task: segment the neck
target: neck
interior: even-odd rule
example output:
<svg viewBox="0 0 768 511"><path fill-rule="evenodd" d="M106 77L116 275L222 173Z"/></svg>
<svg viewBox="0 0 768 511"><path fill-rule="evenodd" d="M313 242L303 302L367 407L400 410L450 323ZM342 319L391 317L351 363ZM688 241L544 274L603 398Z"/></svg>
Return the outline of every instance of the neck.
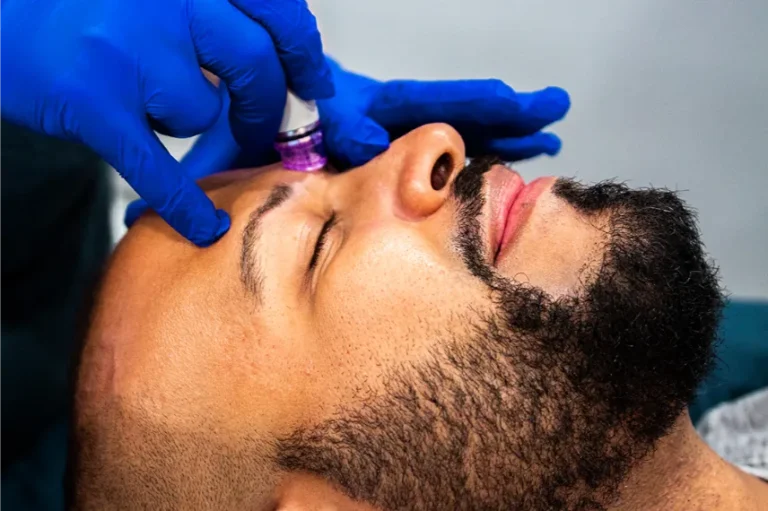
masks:
<svg viewBox="0 0 768 511"><path fill-rule="evenodd" d="M701 440L692 425L686 411L678 420L670 434L661 439L653 452L636 467L622 486L619 500L610 508L615 511L632 510L650 511L661 510L745 510L764 509L759 506L768 501L768 484L749 475L723 460Z"/></svg>

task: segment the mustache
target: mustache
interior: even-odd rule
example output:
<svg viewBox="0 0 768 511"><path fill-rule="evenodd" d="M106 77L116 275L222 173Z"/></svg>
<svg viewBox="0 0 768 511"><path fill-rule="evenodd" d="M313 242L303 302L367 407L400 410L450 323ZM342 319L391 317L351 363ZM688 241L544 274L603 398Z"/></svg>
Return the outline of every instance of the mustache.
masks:
<svg viewBox="0 0 768 511"><path fill-rule="evenodd" d="M483 183L483 174L487 173L495 165L504 163L500 158L493 156L484 156L471 159L469 163L463 168L454 181L452 189L452 196L461 208L465 209L475 202L483 199L482 195Z"/></svg>
<svg viewBox="0 0 768 511"><path fill-rule="evenodd" d="M484 181L483 175L495 165L504 163L498 157L488 156L473 159L460 173L455 180L452 190L452 196L457 206L456 211L456 228L453 240L454 246L470 273L484 282L491 288L495 288L497 279L492 268L484 259L482 250L484 237L484 230L480 220L486 197L482 194Z"/></svg>

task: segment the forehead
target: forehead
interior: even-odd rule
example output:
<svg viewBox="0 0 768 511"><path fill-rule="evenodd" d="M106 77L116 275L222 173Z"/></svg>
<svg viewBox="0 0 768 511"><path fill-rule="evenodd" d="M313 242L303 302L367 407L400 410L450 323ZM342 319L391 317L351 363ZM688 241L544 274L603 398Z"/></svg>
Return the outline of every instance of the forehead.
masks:
<svg viewBox="0 0 768 511"><path fill-rule="evenodd" d="M213 175L199 181L200 186L218 207L224 207L228 211L240 201L265 198L267 193L275 186L279 184L285 184L293 186L309 179L321 179L329 174L325 172L307 173L284 170L280 164L275 164L269 166L229 171Z"/></svg>
<svg viewBox="0 0 768 511"><path fill-rule="evenodd" d="M302 174L285 171L277 167L228 172L202 181L201 185L217 206L225 208L232 216L232 229L215 246L200 250L183 239L155 214L146 215L131 228L115 250L103 279L87 343L105 353L112 353L115 360L111 378L132 385L149 377L158 389L164 381L171 385L176 381L190 382L200 378L210 379L212 373L223 370L221 356L237 357L239 349L236 345L225 351L211 343L211 339L246 339L255 328L247 311L243 290L231 276L237 269L243 225L251 211L262 203L274 185L281 183L295 184L306 178ZM148 375L152 367L159 368L155 374ZM195 363L184 363L194 357Z"/></svg>

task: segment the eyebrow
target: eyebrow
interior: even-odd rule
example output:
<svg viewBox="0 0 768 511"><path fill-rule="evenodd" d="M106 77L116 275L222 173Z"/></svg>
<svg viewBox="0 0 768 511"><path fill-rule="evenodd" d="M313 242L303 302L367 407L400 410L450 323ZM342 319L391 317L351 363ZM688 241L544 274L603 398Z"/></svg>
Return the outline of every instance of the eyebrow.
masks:
<svg viewBox="0 0 768 511"><path fill-rule="evenodd" d="M242 235L242 242L240 262L240 278L247 291L253 295L259 304L262 300L263 274L257 257L255 253L255 248L260 235L261 222L265 214L283 204L291 196L292 188L285 184L279 184L274 187L265 201L259 208L252 212Z"/></svg>

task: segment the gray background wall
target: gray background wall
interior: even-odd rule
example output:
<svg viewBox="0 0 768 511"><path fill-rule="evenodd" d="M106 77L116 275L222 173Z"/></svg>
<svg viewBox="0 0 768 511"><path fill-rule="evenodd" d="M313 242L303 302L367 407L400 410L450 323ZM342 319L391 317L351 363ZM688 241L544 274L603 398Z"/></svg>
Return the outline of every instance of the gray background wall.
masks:
<svg viewBox="0 0 768 511"><path fill-rule="evenodd" d="M768 298L768 103L768 0L476 0L317 0L309 2L319 21L326 50L349 68L382 79L399 77L429 79L500 77L517 89L533 89L552 84L568 89L574 106L565 121L554 128L565 142L560 157L539 159L518 166L525 178L548 174L576 176L587 181L616 177L636 186L654 185L683 190L685 199L698 210L703 237L711 255L719 262L726 287L736 296ZM174 151L181 152L184 145L173 142Z"/></svg>

